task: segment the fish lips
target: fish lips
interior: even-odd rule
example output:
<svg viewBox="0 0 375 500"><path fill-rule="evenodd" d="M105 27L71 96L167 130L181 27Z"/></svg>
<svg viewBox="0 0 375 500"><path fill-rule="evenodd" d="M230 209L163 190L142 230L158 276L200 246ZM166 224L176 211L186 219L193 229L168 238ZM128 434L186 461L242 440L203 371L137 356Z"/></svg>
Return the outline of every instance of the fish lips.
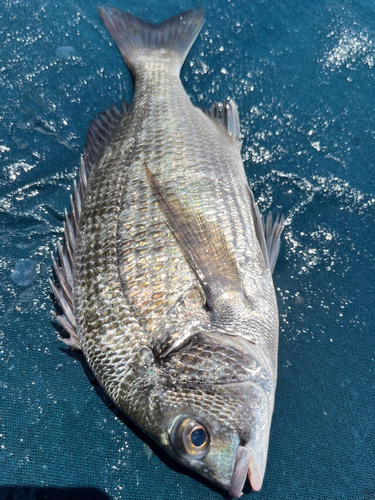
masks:
<svg viewBox="0 0 375 500"><path fill-rule="evenodd" d="M252 489L257 492L261 489L266 467L268 451L270 429L273 410L273 399L268 399L263 389L252 382L242 383L237 385L245 391L252 395L254 399L261 403L258 407L253 407L252 412L253 419L251 429L251 439L245 444L239 444L237 448L235 462L231 479L230 486L228 490L231 495L236 498L240 498L242 494L242 490L248 475Z"/></svg>
<svg viewBox="0 0 375 500"><path fill-rule="evenodd" d="M236 460L230 486L229 493L232 497L239 498L242 496L242 492L247 476L249 477L250 483L254 491L260 491L263 481L265 466L257 461L254 450L242 446L238 446L236 457Z"/></svg>

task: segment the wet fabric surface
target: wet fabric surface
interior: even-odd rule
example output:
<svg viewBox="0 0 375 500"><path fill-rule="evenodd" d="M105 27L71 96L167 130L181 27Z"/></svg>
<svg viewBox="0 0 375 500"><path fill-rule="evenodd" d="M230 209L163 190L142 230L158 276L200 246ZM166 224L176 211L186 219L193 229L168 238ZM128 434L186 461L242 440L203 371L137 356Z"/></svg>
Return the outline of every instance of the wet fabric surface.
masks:
<svg viewBox="0 0 375 500"><path fill-rule="evenodd" d="M238 104L244 140L242 152L249 181L262 212L283 212L288 218L274 277L280 311L279 378L265 481L259 494L246 489L244 497L268 500L370 500L375 498L375 436L374 415L375 365L374 293L375 115L375 8L370 0L347 2L280 0L263 1L161 2L113 1L113 5L157 23L188 8L206 6L206 23L182 70L182 80L194 104L204 107L228 97ZM101 391L80 354L69 351L58 339L58 331L49 312L54 306L47 278L53 277L50 255L62 235L63 217L77 172L89 121L108 104L131 99L132 85L129 73L90 1L78 0L74 3L7 0L2 5L0 31L0 218L1 222L0 341L0 499L170 499L211 500L223 498L222 493L174 463L118 413Z"/></svg>

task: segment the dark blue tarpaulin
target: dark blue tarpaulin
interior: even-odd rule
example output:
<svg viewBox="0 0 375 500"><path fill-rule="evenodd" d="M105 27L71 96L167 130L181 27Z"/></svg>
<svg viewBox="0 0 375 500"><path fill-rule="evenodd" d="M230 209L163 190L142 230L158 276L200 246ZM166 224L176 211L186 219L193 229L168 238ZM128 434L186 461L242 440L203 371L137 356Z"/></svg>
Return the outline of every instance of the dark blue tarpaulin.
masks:
<svg viewBox="0 0 375 500"><path fill-rule="evenodd" d="M242 151L247 175L262 212L283 212L288 219L274 276L280 312L279 378L264 488L258 493L247 490L244 498L266 500L375 500L375 308L374 304L375 180L375 5L372 0L345 1L308 0L113 1L114 5L155 23L189 8L206 7L206 23L183 68L182 81L194 104L204 107L230 97L238 104L244 138ZM69 350L60 341L50 311L54 306L47 278L53 278L50 254L62 238L63 218L78 170L88 122L109 103L132 99L132 80L92 1L3 0L0 11L0 246L0 500L79 499L102 500L222 500L222 493L176 464L144 437L108 402L80 354Z"/></svg>

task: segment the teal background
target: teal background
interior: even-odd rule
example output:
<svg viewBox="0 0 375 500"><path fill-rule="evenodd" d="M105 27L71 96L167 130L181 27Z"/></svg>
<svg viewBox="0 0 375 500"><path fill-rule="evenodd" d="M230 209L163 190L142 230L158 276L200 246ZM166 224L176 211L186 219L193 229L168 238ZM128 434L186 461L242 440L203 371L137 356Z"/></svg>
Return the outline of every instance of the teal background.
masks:
<svg viewBox="0 0 375 500"><path fill-rule="evenodd" d="M242 151L247 175L262 211L283 212L288 218L274 277L280 311L279 378L266 475L262 490L258 494L247 488L244 498L264 500L375 500L375 372L374 284L375 124L375 5L373 1L278 0L132 1L113 1L113 4L155 23L187 9L206 6L206 23L183 68L182 81L194 104L205 107L224 98L234 98L239 108L244 142ZM0 250L0 500L20 499L177 500L215 500L229 497L173 462L137 431L105 397L80 354L68 350L59 340L50 312L54 305L47 279L53 277L50 254L62 238L63 211L68 204L90 120L107 105L132 98L132 85L129 73L100 20L92 1L2 0L0 12ZM19 259L31 259L37 263L37 276L28 286L20 287L12 279L12 273Z"/></svg>

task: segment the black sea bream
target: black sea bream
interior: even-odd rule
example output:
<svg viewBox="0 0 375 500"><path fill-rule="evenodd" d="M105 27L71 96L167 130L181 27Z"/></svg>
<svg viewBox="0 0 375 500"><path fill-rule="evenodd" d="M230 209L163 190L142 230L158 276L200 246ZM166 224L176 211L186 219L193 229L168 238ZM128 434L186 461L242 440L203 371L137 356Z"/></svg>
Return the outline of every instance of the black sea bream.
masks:
<svg viewBox="0 0 375 500"><path fill-rule="evenodd" d="M155 26L111 7L102 7L99 13L135 79L134 97L130 107L123 103L120 110L113 106L102 113L90 126L79 179L72 202L71 214L65 218L65 249L60 248L60 267L54 262L59 285L53 288L64 314L56 317L70 335L65 343L83 351L98 380L121 410L177 460L237 497L241 495L247 472L254 490L260 490L264 476L277 375L278 313L272 275L279 248L282 221L263 223L247 181L241 157L240 126L236 106L233 101L214 105L206 111L192 105L180 81L181 67L204 22L202 10L191 10Z"/></svg>

